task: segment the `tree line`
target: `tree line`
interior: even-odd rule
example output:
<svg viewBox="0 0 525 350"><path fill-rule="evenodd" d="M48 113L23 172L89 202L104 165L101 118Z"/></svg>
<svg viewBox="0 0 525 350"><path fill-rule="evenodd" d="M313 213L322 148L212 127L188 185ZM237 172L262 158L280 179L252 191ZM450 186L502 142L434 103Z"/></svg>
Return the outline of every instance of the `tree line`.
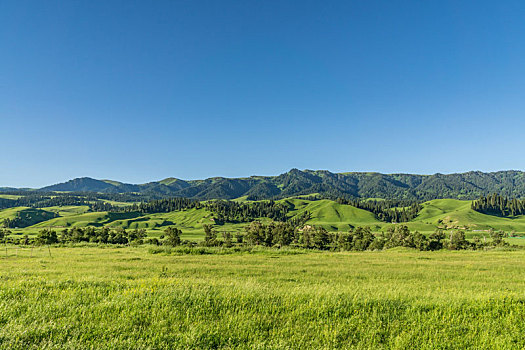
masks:
<svg viewBox="0 0 525 350"><path fill-rule="evenodd" d="M349 205L372 212L378 220L391 223L397 223L408 222L416 218L422 207L419 202L408 200L374 200L348 199L340 197L334 200L338 203Z"/></svg>
<svg viewBox="0 0 525 350"><path fill-rule="evenodd" d="M6 238L12 232L7 229L0 229L0 240L4 240L6 243L21 244L44 244L69 243L81 243L83 242L109 244L121 244L121 245L134 243L137 244L150 243L146 238L147 236L146 231L142 229L126 230L122 228L112 229L105 227L100 228L90 227L81 228L81 227L68 228L58 231L50 229L44 229L40 231L35 238L31 238L27 235L15 238Z"/></svg>
<svg viewBox="0 0 525 350"><path fill-rule="evenodd" d="M471 242L467 240L464 231L459 230L447 232L438 229L428 237L417 231L412 231L405 225L395 225L388 227L384 232L374 235L369 227L357 227L346 233L329 233L323 227L306 226L301 229L295 228L285 223L275 223L265 224L258 222L254 222L246 228L246 244L253 245L260 245L271 247L291 246L310 249L341 251L354 251L379 250L400 247L412 248L424 251L430 251L444 249L454 250L481 249L486 247L503 246L508 245L504 240L504 233L500 231L490 231L492 240L488 242L476 238Z"/></svg>
<svg viewBox="0 0 525 350"><path fill-rule="evenodd" d="M125 207L108 207L107 209L111 211L119 211L149 213L156 213L176 211L190 209L194 208L198 209L203 208L213 213L216 224L250 222L258 218L269 218L275 221L285 222L293 219L288 217L289 207L285 205L272 200L253 202L239 202L223 200L218 200L203 202L196 200L185 198L171 198L167 199L155 200ZM381 221L394 223L407 222L415 218L418 214L422 207L419 202L404 200L387 200L381 201L348 199L339 197L335 201L340 204L351 205L371 212ZM296 219L296 223L304 221L305 217L310 218L310 213L304 213L300 218ZM315 197L307 197L312 200L320 199Z"/></svg>
<svg viewBox="0 0 525 350"><path fill-rule="evenodd" d="M455 250L480 249L509 245L504 240L505 234L501 231L490 231L490 241L476 237L471 241L467 240L464 231L456 230L447 232L439 229L428 236L424 235L417 231L412 231L405 225L395 225L388 227L385 231L374 235L369 227L356 227L345 233L329 233L324 227L307 225L299 227L287 222L274 222L264 223L257 221L252 221L245 229L244 233L237 232L235 235L228 231L219 232L211 225L204 225L204 239L201 243L181 239L182 231L174 226L167 227L159 238L148 238L145 229L126 230L121 228L116 229L87 227L83 228L78 227L57 231L50 229L42 229L35 238L30 238L26 235L19 238L6 238L12 233L7 229L0 229L0 241L16 244L37 244L78 243L84 242L106 244L147 244L173 246L185 245L189 246L222 247L245 246L261 246L278 248L287 247L322 250L339 251L355 251L380 250L398 247L412 248L423 251L432 251L444 249Z"/></svg>
<svg viewBox="0 0 525 350"><path fill-rule="evenodd" d="M500 216L504 217L508 216L525 215L525 200L522 200L514 198L510 199L506 197L501 196L497 194L493 194L485 197L483 196L476 200L472 202L471 207L474 210L486 214Z"/></svg>
<svg viewBox="0 0 525 350"><path fill-rule="evenodd" d="M205 236L204 241L199 244L203 246L220 246L231 247L235 245L248 246L261 246L278 248L285 247L291 247L309 249L337 251L355 251L380 250L398 247L412 248L422 251L432 251L444 249L453 250L469 250L483 249L491 247L499 247L509 245L504 240L505 234L501 231L490 231L491 241L481 240L478 236L471 241L467 240L464 231L458 230L447 232L439 229L427 236L417 231L412 231L405 225L396 225L388 227L385 231L374 235L369 227L356 227L345 233L329 233L324 227L307 225L301 228L292 225L286 222L276 222L264 223L255 221L245 228L245 233L236 233L234 238L230 232L222 232L222 241L219 234L211 225L204 225ZM165 241L167 245L180 245L182 241L178 239ZM179 229L177 236L181 233Z"/></svg>
<svg viewBox="0 0 525 350"><path fill-rule="evenodd" d="M205 206L207 209L215 214L216 223L223 223L227 222L231 223L240 222L250 222L257 218L265 217L273 220L282 222L287 221L288 217L287 216L289 209L287 206L272 200L247 203L240 203L231 201L220 200L207 202Z"/></svg>
<svg viewBox="0 0 525 350"><path fill-rule="evenodd" d="M108 207L110 211L139 212L146 214L170 212L191 209L205 209L213 213L216 224L250 222L257 218L265 217L277 221L288 221L287 215L289 210L287 206L272 200L256 202L239 202L222 200L218 200L202 202L197 200L185 198L171 198L167 199L154 200L124 207Z"/></svg>
<svg viewBox="0 0 525 350"><path fill-rule="evenodd" d="M49 192L10 191L1 193L20 197L16 199L0 198L0 209L3 209L24 206L22 207L40 208L56 206L89 206L92 211L104 211L115 210L116 207L106 201L131 202L143 202L158 199L158 196L143 194L126 193L122 194L95 193L91 192L73 192L69 193Z"/></svg>

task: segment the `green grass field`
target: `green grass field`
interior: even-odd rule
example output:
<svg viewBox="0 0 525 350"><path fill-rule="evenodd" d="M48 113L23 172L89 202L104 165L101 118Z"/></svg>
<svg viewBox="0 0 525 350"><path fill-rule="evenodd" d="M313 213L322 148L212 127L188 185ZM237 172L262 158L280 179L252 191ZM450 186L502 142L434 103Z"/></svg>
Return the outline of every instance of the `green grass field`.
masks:
<svg viewBox="0 0 525 350"><path fill-rule="evenodd" d="M150 254L147 247L128 248L103 247L51 248L51 257L47 248L22 249L9 246L7 258L3 249L0 253L0 348L5 349L237 349L329 349L333 348L378 349L520 349L525 347L525 251L504 251L418 252L399 249L391 251L356 253L335 253L261 249L256 252L224 255L206 255Z"/></svg>
<svg viewBox="0 0 525 350"><path fill-rule="evenodd" d="M376 219L371 212L348 205L342 205L330 200L326 200L310 201L298 199L288 199L283 201L294 209L290 216L300 215L305 211L312 213L312 219L308 221L308 224L322 226L332 231L340 230L347 231L354 226L370 226L377 229L381 227L384 223Z"/></svg>
<svg viewBox="0 0 525 350"><path fill-rule="evenodd" d="M505 218L482 214L471 209L471 201L464 201L449 199L440 199L423 203L423 208L417 218L405 224L412 230L418 230L425 233L433 232L437 227L461 229L474 232L485 231L490 229L501 230L508 232L515 231L519 233L525 233L525 215L512 218ZM324 226L328 231L346 231L353 226L368 226L377 232L383 230L391 224L377 220L371 212L347 205L343 205L327 200L310 201L297 199L282 200L292 207L291 216L298 215L307 210L313 215L308 224Z"/></svg>
<svg viewBox="0 0 525 350"><path fill-rule="evenodd" d="M174 225L182 230L184 239L200 240L203 236L203 224L214 224L212 213L204 209L193 209L176 212L152 214L93 212L89 212L87 206L65 206L63 207L48 207L37 210L23 207L0 210L0 221L6 218L14 218L18 212L28 217L27 226L14 232L18 234L26 234L33 235L43 228L52 228L59 229L68 227L105 226L113 228L121 227L127 229L146 229L150 237L159 237L166 227ZM412 230L418 230L426 234L433 232L438 227L448 229L462 229L468 232L469 237L487 235L488 229L501 230L525 235L525 216L506 218L482 214L472 210L470 206L471 202L449 199L442 199L427 202L422 204L423 208L417 218L405 224ZM306 210L311 214L311 218L306 224L323 226L329 231L347 232L350 228L358 226L368 226L375 232L383 231L392 224L377 220L371 212L328 200L320 200L312 201L294 198L278 201L290 208L289 217L301 216ZM243 232L246 223L234 224L216 225L217 231ZM60 217L51 218L56 212Z"/></svg>

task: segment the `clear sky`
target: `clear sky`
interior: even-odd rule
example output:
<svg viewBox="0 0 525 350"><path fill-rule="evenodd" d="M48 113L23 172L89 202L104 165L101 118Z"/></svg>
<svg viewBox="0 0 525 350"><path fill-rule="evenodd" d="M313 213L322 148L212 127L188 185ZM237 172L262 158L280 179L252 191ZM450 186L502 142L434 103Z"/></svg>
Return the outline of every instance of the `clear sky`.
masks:
<svg viewBox="0 0 525 350"><path fill-rule="evenodd" d="M0 140L2 147L0 186L37 187L83 176L139 183L170 177L193 179L220 176L276 175L293 167L337 171L367 171L425 173L525 169L525 1L239 1L51 1L4 0L0 2Z"/></svg>

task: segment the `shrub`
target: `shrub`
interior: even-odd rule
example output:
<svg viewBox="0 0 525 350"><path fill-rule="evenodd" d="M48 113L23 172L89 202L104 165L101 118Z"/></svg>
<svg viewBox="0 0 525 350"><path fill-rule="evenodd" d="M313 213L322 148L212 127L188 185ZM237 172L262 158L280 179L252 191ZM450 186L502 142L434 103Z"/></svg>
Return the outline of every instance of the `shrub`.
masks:
<svg viewBox="0 0 525 350"><path fill-rule="evenodd" d="M176 246L180 245L181 241L180 235L182 233L180 229L172 227L168 227L168 228L164 230L165 235L166 239L163 243L169 246Z"/></svg>
<svg viewBox="0 0 525 350"><path fill-rule="evenodd" d="M41 230L37 236L36 241L38 244L45 245L51 244L58 243L58 238L56 232L52 230L46 229L42 230Z"/></svg>

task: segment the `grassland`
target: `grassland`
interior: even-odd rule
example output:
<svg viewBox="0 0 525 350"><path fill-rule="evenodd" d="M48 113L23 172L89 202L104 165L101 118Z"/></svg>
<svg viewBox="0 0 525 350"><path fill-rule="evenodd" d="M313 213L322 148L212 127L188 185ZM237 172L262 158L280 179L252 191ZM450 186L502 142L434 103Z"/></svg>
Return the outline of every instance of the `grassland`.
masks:
<svg viewBox="0 0 525 350"><path fill-rule="evenodd" d="M342 205L330 200L324 200L310 201L298 199L290 199L282 201L293 209L289 216L297 216L306 211L311 212L312 219L308 221L308 224L322 226L332 231L341 230L346 231L355 226L370 226L379 229L384 223L376 219L371 212L348 205Z"/></svg>
<svg viewBox="0 0 525 350"><path fill-rule="evenodd" d="M128 229L146 229L149 236L158 237L166 227L174 225L182 230L184 239L200 240L203 236L203 224L213 224L212 213L204 209L192 209L176 212L152 214L96 212L90 212L87 206L44 207L33 213L28 212L35 209L22 207L0 210L0 222L5 218L13 218L19 213L26 215L29 219L27 227L13 231L16 233L33 235L43 228L49 227L59 229L67 227L106 226L113 228L121 227ZM422 204L422 209L417 218L405 224L412 230L417 230L427 234L434 231L437 227L448 229L463 229L468 232L468 236L485 235L489 229L502 230L509 232L514 231L519 234L525 234L525 216L506 218L482 214L471 209L471 202L451 199L441 199L427 202ZM307 223L311 225L317 225L325 227L328 231L348 231L351 227L362 226L369 226L375 232L380 232L391 224L377 220L371 212L328 200L317 200L313 201L295 198L290 198L279 201L290 208L289 218L300 216L307 210L311 215L311 219ZM242 232L247 223L216 225L217 231ZM56 213L58 217L50 218Z"/></svg>
<svg viewBox="0 0 525 350"><path fill-rule="evenodd" d="M511 218L506 218L482 214L471 209L471 201L465 201L450 199L440 199L426 202L422 204L423 209L419 213L418 217L410 222L404 223L412 230L418 230L425 233L433 232L437 228L456 228L474 232L482 232L490 229L501 230L508 232L514 231L525 234L525 216L518 216ZM293 216L298 215L307 210L311 213L312 217L308 224L320 225L331 231L341 230L346 231L351 227L358 226L370 226L375 232L380 231L391 224L377 220L372 213L361 209L327 200L310 201L298 199L287 199L282 202L289 204L293 209L289 215Z"/></svg>
<svg viewBox="0 0 525 350"><path fill-rule="evenodd" d="M186 349L190 348L269 349L366 348L383 349L452 349L465 348L488 349L517 349L525 347L525 251L457 252L418 252L403 250L360 253L328 253L280 250L261 250L255 253L238 253L227 255L166 255L149 253L147 247L128 248L100 247L64 248L51 247L51 257L47 249L23 250L8 246L8 257L0 254L0 349Z"/></svg>

